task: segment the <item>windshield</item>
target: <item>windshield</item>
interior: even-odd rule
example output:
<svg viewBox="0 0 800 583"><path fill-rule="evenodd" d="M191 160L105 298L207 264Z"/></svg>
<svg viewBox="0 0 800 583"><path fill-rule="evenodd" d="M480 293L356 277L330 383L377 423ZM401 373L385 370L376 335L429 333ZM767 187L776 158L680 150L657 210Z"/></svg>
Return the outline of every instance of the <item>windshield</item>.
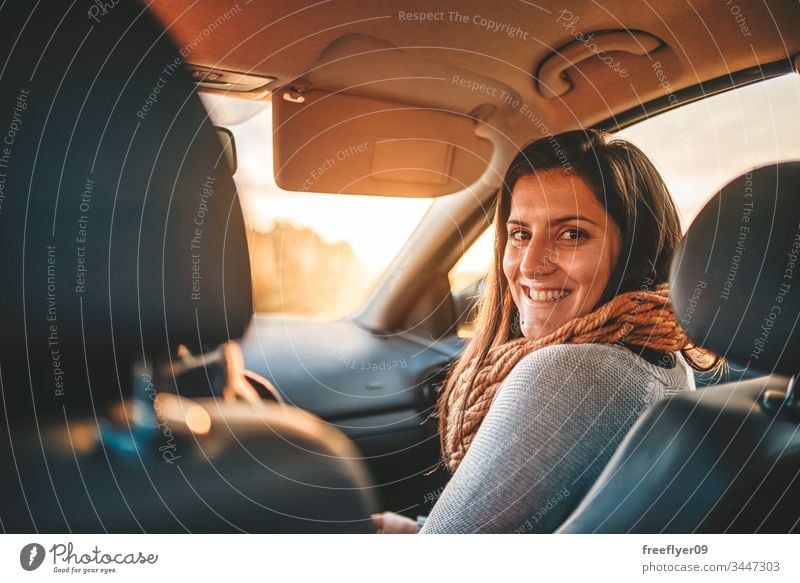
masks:
<svg viewBox="0 0 800 583"><path fill-rule="evenodd" d="M238 168L234 176L244 211L251 256L255 308L257 312L307 315L325 319L341 318L359 307L431 205L432 199L287 192L275 185L272 163L272 104L206 94L201 94L214 124L229 128L233 132L237 148Z"/></svg>

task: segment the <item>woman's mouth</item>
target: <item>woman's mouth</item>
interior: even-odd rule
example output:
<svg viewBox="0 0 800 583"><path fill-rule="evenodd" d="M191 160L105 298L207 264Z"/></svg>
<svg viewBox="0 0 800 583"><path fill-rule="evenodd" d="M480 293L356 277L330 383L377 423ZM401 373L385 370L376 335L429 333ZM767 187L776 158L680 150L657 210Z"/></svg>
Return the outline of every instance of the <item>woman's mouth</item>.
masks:
<svg viewBox="0 0 800 583"><path fill-rule="evenodd" d="M568 296L571 292L571 290L561 288L545 289L533 289L526 286L522 286L523 293L526 299L530 302L555 302Z"/></svg>

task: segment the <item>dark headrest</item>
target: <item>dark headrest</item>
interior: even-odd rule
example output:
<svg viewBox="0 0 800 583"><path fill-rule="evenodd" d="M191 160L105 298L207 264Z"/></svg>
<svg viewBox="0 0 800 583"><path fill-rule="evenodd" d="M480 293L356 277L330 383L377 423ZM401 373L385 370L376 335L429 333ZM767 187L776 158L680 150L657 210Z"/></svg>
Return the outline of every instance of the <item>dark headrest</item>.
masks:
<svg viewBox="0 0 800 583"><path fill-rule="evenodd" d="M800 215L800 162L787 162L758 168L731 182L706 205L687 232L673 261L671 272L672 301L677 317L692 340L720 355L759 371L791 375L800 371Z"/></svg>
<svg viewBox="0 0 800 583"><path fill-rule="evenodd" d="M0 72L0 230L3 240L0 269L4 281L0 293L0 361L4 374L17 367L48 370L36 390L48 395L73 382L85 387L83 367L93 367L98 359L117 359L120 377L128 374L124 367L136 356L174 352L179 343L194 349L213 347L226 340L241 336L252 314L249 261L242 212L220 142L165 31L138 2L125 0L98 7L86 4L13 2L0 19L0 50L4 65Z"/></svg>

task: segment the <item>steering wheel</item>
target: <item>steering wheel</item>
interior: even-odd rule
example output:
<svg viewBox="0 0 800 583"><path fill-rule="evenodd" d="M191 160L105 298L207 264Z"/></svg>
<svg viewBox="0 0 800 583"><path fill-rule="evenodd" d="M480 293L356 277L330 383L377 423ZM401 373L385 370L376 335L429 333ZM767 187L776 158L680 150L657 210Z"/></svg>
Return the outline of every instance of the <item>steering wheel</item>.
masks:
<svg viewBox="0 0 800 583"><path fill-rule="evenodd" d="M227 342L223 347L223 359L226 377L225 385L222 392L224 400L229 401L242 400L253 403L260 403L264 400L269 400L280 404L284 403L283 399L272 383L260 375L245 369L243 356L239 345L234 342Z"/></svg>

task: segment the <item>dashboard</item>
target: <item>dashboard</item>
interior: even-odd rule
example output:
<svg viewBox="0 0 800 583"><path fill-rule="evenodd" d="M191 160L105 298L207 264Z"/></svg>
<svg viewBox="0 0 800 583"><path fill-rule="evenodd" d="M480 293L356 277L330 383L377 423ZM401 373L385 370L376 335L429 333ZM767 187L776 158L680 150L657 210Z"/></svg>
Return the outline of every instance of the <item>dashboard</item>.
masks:
<svg viewBox="0 0 800 583"><path fill-rule="evenodd" d="M448 366L457 358L463 348L464 340L456 336L434 340L403 333L392 335L375 335L348 320L327 322L296 316L257 315L240 343L247 368L269 379L287 403L313 413L343 432L355 442L364 457L386 509L426 514L435 499L430 492L439 492L450 475L438 465L440 452L436 418L431 415Z"/></svg>

